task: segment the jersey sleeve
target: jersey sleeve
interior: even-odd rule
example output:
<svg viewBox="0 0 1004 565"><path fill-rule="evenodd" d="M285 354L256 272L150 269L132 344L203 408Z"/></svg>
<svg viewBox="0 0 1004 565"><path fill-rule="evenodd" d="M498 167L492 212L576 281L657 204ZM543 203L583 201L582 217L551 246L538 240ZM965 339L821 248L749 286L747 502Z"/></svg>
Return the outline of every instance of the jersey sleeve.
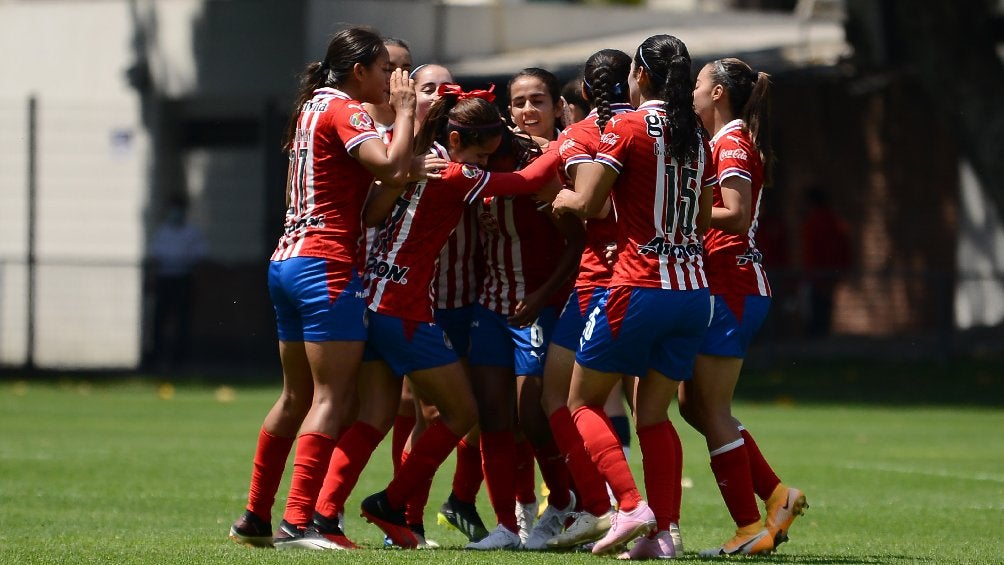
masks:
<svg viewBox="0 0 1004 565"><path fill-rule="evenodd" d="M630 126L628 120L619 120L609 125L609 130L601 136L598 144L594 161L614 169L619 175L623 170L626 155L629 153L632 136L626 135L625 128Z"/></svg>
<svg viewBox="0 0 1004 565"><path fill-rule="evenodd" d="M732 176L737 176L752 183L753 175L751 169L751 152L753 148L741 138L735 135L726 135L717 141L715 148L717 155L717 174L719 183Z"/></svg>
<svg viewBox="0 0 1004 565"><path fill-rule="evenodd" d="M593 161L595 149L590 147L580 139L584 132L582 128L571 128L564 130L558 140L558 153L566 175L572 167L581 163Z"/></svg>
<svg viewBox="0 0 1004 565"><path fill-rule="evenodd" d="M329 117L333 122L339 137L343 142L346 150L351 154L352 150L369 139L381 139L380 135L375 126L374 121L361 105L354 103L350 103L339 106L331 112L325 114L334 114Z"/></svg>
<svg viewBox="0 0 1004 565"><path fill-rule="evenodd" d="M702 135L702 148L704 165L703 169L702 188L707 188L712 187L720 182L720 178L716 169L708 164L707 160L712 154L709 142L706 137Z"/></svg>

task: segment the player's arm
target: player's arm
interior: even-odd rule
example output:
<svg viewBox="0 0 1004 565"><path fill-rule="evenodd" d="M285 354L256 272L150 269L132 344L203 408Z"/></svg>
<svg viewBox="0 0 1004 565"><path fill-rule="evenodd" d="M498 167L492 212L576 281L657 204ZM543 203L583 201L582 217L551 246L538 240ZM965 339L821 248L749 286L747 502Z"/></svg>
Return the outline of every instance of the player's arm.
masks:
<svg viewBox="0 0 1004 565"><path fill-rule="evenodd" d="M390 80L391 95L390 101L396 112L394 127L394 135L389 146L378 138L369 139L358 145L354 155L367 170L379 181L398 186L406 184L411 167L414 141L414 127L415 95L413 83L404 70L398 69L392 73Z"/></svg>
<svg viewBox="0 0 1004 565"><path fill-rule="evenodd" d="M565 239L566 244L551 275L542 285L521 299L515 308L514 313L508 320L511 325L522 327L528 326L535 321L540 311L548 301L577 271L585 244L585 230L581 220L572 214L564 214L552 220Z"/></svg>
<svg viewBox="0 0 1004 565"><path fill-rule="evenodd" d="M722 205L711 208L710 226L723 231L736 234L744 234L749 231L751 220L751 182L739 175L731 175L720 181L720 186L722 198Z"/></svg>
<svg viewBox="0 0 1004 565"><path fill-rule="evenodd" d="M562 189L555 198L552 206L556 215L571 213L583 219L597 216L602 212L605 203L610 195L611 189L618 176L618 172L613 168L597 162L578 164L575 177L574 190Z"/></svg>

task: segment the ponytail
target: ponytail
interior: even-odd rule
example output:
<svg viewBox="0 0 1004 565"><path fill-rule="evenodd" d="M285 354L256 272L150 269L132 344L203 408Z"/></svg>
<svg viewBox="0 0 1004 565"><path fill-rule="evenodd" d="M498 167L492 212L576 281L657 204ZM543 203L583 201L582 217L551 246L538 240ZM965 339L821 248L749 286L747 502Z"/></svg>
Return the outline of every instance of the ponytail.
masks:
<svg viewBox="0 0 1004 565"><path fill-rule="evenodd" d="M667 121L666 127L671 154L681 165L697 159L702 134L699 120L694 109L693 93L694 87L691 77L691 62L688 55L674 55L670 60L666 80L662 89Z"/></svg>
<svg viewBox="0 0 1004 565"><path fill-rule="evenodd" d="M704 133L693 105L694 82L691 73L691 60L685 44L676 37L669 35L658 35L647 38L638 48L635 59L636 68L645 68L648 72L655 96L663 100L666 117L665 128L670 155L680 163L688 163L698 157Z"/></svg>
<svg viewBox="0 0 1004 565"><path fill-rule="evenodd" d="M363 26L358 26L345 29L335 34L329 42L324 59L309 63L300 76L298 89L282 145L283 151L289 151L292 147L295 137L300 114L304 105L312 98L315 90L325 87L334 87L343 83L351 74L356 63L366 66L371 65L385 48L384 41L374 29Z"/></svg>

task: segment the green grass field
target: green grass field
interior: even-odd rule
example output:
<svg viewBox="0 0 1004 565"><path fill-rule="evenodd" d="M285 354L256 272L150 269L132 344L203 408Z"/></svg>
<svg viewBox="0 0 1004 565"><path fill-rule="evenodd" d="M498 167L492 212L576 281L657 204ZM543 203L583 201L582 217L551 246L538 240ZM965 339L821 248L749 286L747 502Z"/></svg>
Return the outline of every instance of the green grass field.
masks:
<svg viewBox="0 0 1004 565"><path fill-rule="evenodd" d="M257 430L278 386L223 388L186 383L172 390L148 381L86 383L79 380L31 382L0 380L0 563L520 563L525 565L598 562L592 555L515 552L482 554L460 551L465 539L458 533L435 526L435 510L448 493L452 459L437 476L426 517L427 534L446 548L432 551L383 550L381 533L350 511L347 527L348 536L370 549L343 553L278 552L237 546L227 538L228 527L243 509ZM811 507L792 527L791 540L774 555L741 560L771 563L1004 563L1004 411L999 408L928 407L807 404L788 399L783 402L741 403L735 411L755 436L782 479L805 490ZM684 490L682 530L688 552L684 561L700 561L693 552L719 543L731 534L731 523L708 468L707 453L699 436L674 416L685 447L685 475L693 484ZM348 506L357 510L361 497L385 486L390 472L388 439L377 451ZM483 488L478 503L490 528L494 523ZM273 516L278 522L288 482L284 481ZM640 479L640 454L634 449L630 458Z"/></svg>

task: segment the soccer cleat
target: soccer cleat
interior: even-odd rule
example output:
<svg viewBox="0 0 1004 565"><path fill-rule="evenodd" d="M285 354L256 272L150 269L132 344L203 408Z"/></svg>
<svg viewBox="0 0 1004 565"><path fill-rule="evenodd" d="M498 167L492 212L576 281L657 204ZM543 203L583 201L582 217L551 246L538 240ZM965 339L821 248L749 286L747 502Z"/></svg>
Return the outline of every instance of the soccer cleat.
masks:
<svg viewBox="0 0 1004 565"><path fill-rule="evenodd" d="M774 550L773 538L767 529L757 524L737 529L736 535L721 546L699 552L700 557L710 557L740 555L750 555L768 553Z"/></svg>
<svg viewBox="0 0 1004 565"><path fill-rule="evenodd" d="M536 500L530 503L524 504L517 500L515 504L515 513L520 532L518 532L521 542L525 544L533 527L538 511L539 506Z"/></svg>
<svg viewBox="0 0 1004 565"><path fill-rule="evenodd" d="M522 548L522 543L518 535L500 524L488 536L477 542L468 543L465 547L466 549L483 551L496 550L516 550Z"/></svg>
<svg viewBox="0 0 1004 565"><path fill-rule="evenodd" d="M361 516L378 527L389 537L393 544L406 549L413 549L417 547L418 541L406 522L404 508L396 509L392 508L387 497L386 491L381 491L365 498L361 505Z"/></svg>
<svg viewBox="0 0 1004 565"><path fill-rule="evenodd" d="M358 549L358 546L346 537L341 526L342 520L337 517L334 519L330 519L320 514L315 512L313 516L312 523L304 533L304 539L315 543L317 549L343 550Z"/></svg>
<svg viewBox="0 0 1004 565"><path fill-rule="evenodd" d="M679 525L675 523L671 523L668 530L673 542L675 554L678 558L684 556L684 547L682 537L680 532Z"/></svg>
<svg viewBox="0 0 1004 565"><path fill-rule="evenodd" d="M424 525L420 524L410 524L409 527L418 542L417 549L437 549L441 546L436 541L426 538L425 535ZM385 548L398 548L389 537L385 535L383 544Z"/></svg>
<svg viewBox="0 0 1004 565"><path fill-rule="evenodd" d="M231 527L229 533L229 537L237 543L255 547L273 547L273 540L271 523L260 518L248 509Z"/></svg>
<svg viewBox="0 0 1004 565"><path fill-rule="evenodd" d="M631 549L618 555L619 560L671 559L677 556L672 536L668 530L662 530L654 534L639 538Z"/></svg>
<svg viewBox="0 0 1004 565"><path fill-rule="evenodd" d="M604 537L594 544L592 551L593 555L603 555L615 552L627 543L636 538L646 535L655 529L656 523L654 514L645 501L641 501L634 510L627 512L620 510L611 518L611 526Z"/></svg>
<svg viewBox="0 0 1004 565"><path fill-rule="evenodd" d="M282 520L273 538L273 545L278 550L306 548L312 548L312 544L303 541L306 528L294 525L284 520Z"/></svg>
<svg viewBox="0 0 1004 565"><path fill-rule="evenodd" d="M563 532L546 541L547 548L554 549L571 548L592 542L602 538L610 528L614 511L609 511L600 516L595 516L587 512L582 512L577 515L573 523Z"/></svg>
<svg viewBox="0 0 1004 565"><path fill-rule="evenodd" d="M804 493L798 489L779 484L764 505L766 509L765 528L772 534L774 547L788 541L788 530L797 516L804 514L804 509L809 508Z"/></svg>
<svg viewBox="0 0 1004 565"><path fill-rule="evenodd" d="M438 524L455 528L467 537L470 542L477 542L488 536L488 531L478 513L474 503L463 502L459 500L451 493L447 500L441 507L437 519Z"/></svg>
<svg viewBox="0 0 1004 565"><path fill-rule="evenodd" d="M524 543L525 548L531 550L542 550L547 548L547 541L561 533L564 528L565 519L573 512L576 504L576 496L569 490L570 502L564 509L558 509L549 504L536 524L532 529L527 539Z"/></svg>

